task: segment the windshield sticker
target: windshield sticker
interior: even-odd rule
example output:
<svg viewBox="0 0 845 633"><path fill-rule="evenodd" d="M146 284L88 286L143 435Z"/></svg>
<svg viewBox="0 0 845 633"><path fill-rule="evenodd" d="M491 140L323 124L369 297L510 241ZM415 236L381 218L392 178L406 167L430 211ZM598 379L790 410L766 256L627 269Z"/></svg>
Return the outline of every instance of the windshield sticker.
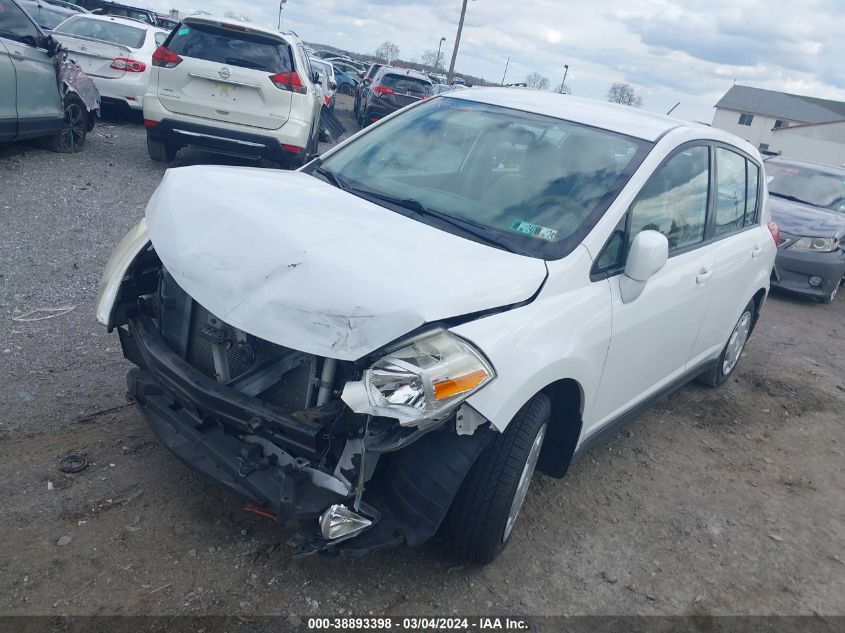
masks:
<svg viewBox="0 0 845 633"><path fill-rule="evenodd" d="M511 226L511 230L533 237L552 241L556 238L557 230L545 227L535 224L523 221L515 220Z"/></svg>
<svg viewBox="0 0 845 633"><path fill-rule="evenodd" d="M189 29L188 27L184 27L178 31L177 35L181 36L188 35L189 31Z"/></svg>

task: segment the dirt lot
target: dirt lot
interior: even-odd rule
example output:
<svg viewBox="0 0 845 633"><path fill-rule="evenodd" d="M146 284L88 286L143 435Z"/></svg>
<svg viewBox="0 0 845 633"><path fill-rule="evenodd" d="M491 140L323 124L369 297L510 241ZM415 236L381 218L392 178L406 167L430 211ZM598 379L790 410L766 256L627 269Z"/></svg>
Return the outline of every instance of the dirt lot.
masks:
<svg viewBox="0 0 845 633"><path fill-rule="evenodd" d="M315 557L294 561L288 543L294 531L242 511L242 500L188 470L155 440L138 413L124 401L126 369L117 340L94 321L93 305L101 269L117 239L142 216L144 204L164 171L147 157L143 129L136 121L113 117L97 128L82 155L54 155L29 145L0 146L0 500L0 612L7 614L406 614L410 613L611 614L845 614L845 293L830 307L782 296L771 296L734 380L719 391L691 385L648 412L581 460L564 481L537 477L509 548L494 564L480 569L452 560L438 542L355 559ZM92 465L80 474L66 476L57 470L58 459L70 451L86 453ZM64 315L29 323L14 320L35 308L74 307ZM219 161L199 152L183 153L178 164Z"/></svg>

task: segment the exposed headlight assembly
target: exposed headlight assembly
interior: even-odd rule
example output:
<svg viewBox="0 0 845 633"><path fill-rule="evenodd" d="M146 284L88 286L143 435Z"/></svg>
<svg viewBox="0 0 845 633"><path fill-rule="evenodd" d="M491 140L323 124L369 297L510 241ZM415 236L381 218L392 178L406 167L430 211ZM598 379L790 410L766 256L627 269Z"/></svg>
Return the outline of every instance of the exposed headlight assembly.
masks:
<svg viewBox="0 0 845 633"><path fill-rule="evenodd" d="M839 239L832 237L802 237L794 242L790 247L792 250L810 252L831 252L836 250L839 245Z"/></svg>
<svg viewBox="0 0 845 633"><path fill-rule="evenodd" d="M468 342L444 330L438 330L416 338L380 359L364 372L361 382L347 382L341 397L354 412L398 419L401 426L418 426L427 421L440 419L469 396L491 381L495 376L495 371L482 355Z"/></svg>

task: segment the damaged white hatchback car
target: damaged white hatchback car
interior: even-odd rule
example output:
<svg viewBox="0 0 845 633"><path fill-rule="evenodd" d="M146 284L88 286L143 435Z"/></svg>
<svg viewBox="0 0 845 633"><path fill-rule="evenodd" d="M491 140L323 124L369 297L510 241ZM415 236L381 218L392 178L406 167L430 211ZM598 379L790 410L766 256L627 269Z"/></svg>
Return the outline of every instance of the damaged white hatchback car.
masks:
<svg viewBox="0 0 845 633"><path fill-rule="evenodd" d="M103 324L118 329L125 356L137 366L128 373L128 391L155 433L185 463L238 491L280 520L304 519L300 554L333 549L362 551L402 542L417 546L439 532L457 555L479 563L495 559L510 537L535 468L561 478L572 461L617 421L695 376L717 386L732 374L767 294L776 250L759 154L752 146L725 132L615 105L532 91L481 88L439 96L398 111L295 172L213 166L170 169L150 201L144 219L119 243L102 280L96 315Z"/></svg>

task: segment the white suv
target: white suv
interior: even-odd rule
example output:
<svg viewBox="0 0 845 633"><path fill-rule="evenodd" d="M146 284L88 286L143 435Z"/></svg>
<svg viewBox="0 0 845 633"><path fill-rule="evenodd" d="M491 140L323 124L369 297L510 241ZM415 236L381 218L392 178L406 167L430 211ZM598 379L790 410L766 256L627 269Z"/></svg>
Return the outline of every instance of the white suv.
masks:
<svg viewBox="0 0 845 633"><path fill-rule="evenodd" d="M508 541L535 468L552 477L563 476L574 457L643 405L696 377L715 387L732 376L768 292L776 250L760 156L753 146L726 132L625 107L532 90L471 89L423 100L391 114L294 173L213 166L170 169L148 204L145 219L118 244L101 283L96 317L119 332L125 356L139 366L128 373L129 393L162 441L188 464L242 493L279 517L311 520L302 553L335 548L367 550L400 540L417 546L440 530L458 555L480 563L492 560Z"/></svg>
<svg viewBox="0 0 845 633"><path fill-rule="evenodd" d="M147 128L149 155L156 161L171 161L180 147L191 146L221 153L266 159L285 164L301 165L311 153L316 152L319 131L320 95L314 84L315 78L302 44L295 35L262 28L249 23L205 16L191 16L183 19L153 55L153 71L144 103L144 123Z"/></svg>

